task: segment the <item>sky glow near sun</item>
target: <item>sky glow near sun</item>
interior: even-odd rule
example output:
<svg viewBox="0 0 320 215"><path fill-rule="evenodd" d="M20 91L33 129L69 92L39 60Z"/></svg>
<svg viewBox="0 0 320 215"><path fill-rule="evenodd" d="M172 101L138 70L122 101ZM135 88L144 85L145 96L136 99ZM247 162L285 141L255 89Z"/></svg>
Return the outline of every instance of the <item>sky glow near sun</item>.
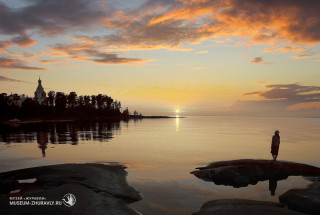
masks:
<svg viewBox="0 0 320 215"><path fill-rule="evenodd" d="M320 50L319 46L320 35L317 31L320 26L320 1L316 0L301 1L275 0L232 0L228 1L216 0L202 0L186 1L182 0L156 1L151 0L137 1L96 0L92 1L78 0L61 1L57 0L2 0L0 4L0 24L0 92L33 95L39 74L46 92L52 91L69 93L74 90L79 95L106 94L120 101L131 110L135 109L146 115L171 114L173 104L182 105L184 115L274 115L276 110L276 115L311 116L319 116L320 81Z"/></svg>

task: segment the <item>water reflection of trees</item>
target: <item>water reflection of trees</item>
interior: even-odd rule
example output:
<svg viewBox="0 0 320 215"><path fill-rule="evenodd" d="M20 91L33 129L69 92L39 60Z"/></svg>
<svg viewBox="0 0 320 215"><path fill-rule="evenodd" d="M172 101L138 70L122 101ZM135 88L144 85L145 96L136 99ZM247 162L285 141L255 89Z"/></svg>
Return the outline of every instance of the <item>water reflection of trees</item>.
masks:
<svg viewBox="0 0 320 215"><path fill-rule="evenodd" d="M2 125L0 127L0 141L8 144L13 143L20 143L37 142L44 153L47 143L56 144L68 144L77 145L81 141L93 141L106 142L112 138L113 138L114 134L120 134L120 122L118 121L109 122L103 121L87 121L85 122L43 123L31 124L23 124L18 127L13 127Z"/></svg>

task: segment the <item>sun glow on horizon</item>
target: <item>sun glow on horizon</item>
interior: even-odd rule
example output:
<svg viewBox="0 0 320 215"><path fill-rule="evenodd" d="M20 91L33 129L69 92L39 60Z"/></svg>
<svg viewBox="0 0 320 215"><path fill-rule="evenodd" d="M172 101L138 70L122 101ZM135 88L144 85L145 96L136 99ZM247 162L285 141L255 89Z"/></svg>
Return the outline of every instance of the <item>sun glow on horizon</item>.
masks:
<svg viewBox="0 0 320 215"><path fill-rule="evenodd" d="M176 109L175 112L176 113L180 113L180 109Z"/></svg>

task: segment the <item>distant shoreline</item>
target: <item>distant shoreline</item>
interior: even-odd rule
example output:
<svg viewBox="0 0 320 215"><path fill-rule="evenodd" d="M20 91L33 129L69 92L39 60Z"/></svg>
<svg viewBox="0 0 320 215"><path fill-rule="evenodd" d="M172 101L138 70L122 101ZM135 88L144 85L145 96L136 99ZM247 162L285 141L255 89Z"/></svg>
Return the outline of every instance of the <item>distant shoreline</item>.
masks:
<svg viewBox="0 0 320 215"><path fill-rule="evenodd" d="M0 120L0 124L15 125L33 123L51 123L68 122L83 121L87 120L108 121L125 121L137 119L157 119L178 118L184 118L186 117L176 116L178 117L172 116L138 116L130 115L128 116L111 116L91 117L67 117L47 118L48 117L42 118L22 119L20 119Z"/></svg>

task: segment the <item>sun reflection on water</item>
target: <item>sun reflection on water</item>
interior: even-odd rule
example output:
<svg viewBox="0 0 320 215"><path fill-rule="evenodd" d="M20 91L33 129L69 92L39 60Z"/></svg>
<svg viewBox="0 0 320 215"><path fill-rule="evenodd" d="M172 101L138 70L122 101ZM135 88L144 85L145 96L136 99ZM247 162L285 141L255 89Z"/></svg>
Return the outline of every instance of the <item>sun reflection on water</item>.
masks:
<svg viewBox="0 0 320 215"><path fill-rule="evenodd" d="M179 126L180 122L179 119L180 121L179 115L176 115L176 122L175 120L176 126L176 131L179 131Z"/></svg>

